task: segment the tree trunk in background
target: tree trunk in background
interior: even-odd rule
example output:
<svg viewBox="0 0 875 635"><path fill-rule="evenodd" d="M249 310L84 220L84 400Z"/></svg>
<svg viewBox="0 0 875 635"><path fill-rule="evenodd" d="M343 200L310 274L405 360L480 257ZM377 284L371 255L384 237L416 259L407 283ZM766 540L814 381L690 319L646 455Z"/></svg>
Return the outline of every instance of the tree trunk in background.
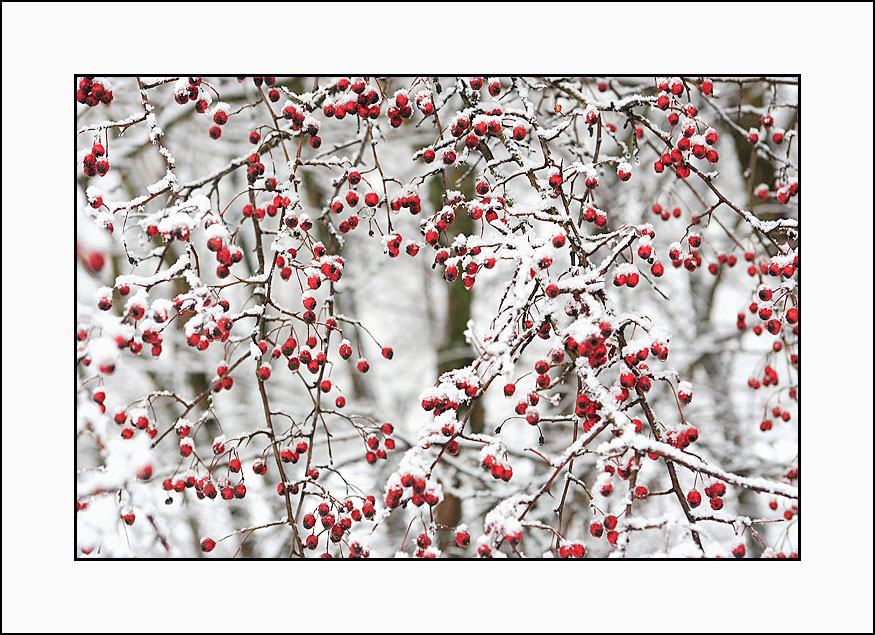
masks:
<svg viewBox="0 0 875 635"><path fill-rule="evenodd" d="M302 188L306 195L305 205L321 210L327 206L327 193L319 187L316 182L305 170L300 173L302 184ZM354 288L350 286L342 293L334 292L334 304L336 312L340 314L358 315ZM362 373L355 372L349 373L353 388L353 396L358 400L366 400L370 402L373 396L366 380ZM319 240L330 248L331 253L345 257L343 249L332 234L327 231L322 223L315 223L315 229Z"/></svg>
<svg viewBox="0 0 875 635"><path fill-rule="evenodd" d="M473 351L466 341L464 334L471 316L472 295L473 291L466 290L462 282L463 276L461 272L456 281L448 284L446 323L443 340L438 348L438 375L451 370L462 368L472 363L475 358ZM435 519L437 523L452 527L460 522L462 515L461 501L454 495L446 493L443 501L435 509ZM452 227L447 230L447 238L450 243L459 234L474 234L474 223L465 211L457 213ZM443 181L441 177L434 177L429 186L429 201L435 211L443 208ZM476 433L482 433L484 425L484 412L478 401L474 401L470 407L474 408L468 421L469 431ZM473 178L466 178L460 185L460 190L468 200L473 197ZM452 535L443 531L440 535L439 547L443 550L454 544ZM446 168L446 180L452 182L458 171L454 169ZM460 409L459 420L463 419L468 414Z"/></svg>

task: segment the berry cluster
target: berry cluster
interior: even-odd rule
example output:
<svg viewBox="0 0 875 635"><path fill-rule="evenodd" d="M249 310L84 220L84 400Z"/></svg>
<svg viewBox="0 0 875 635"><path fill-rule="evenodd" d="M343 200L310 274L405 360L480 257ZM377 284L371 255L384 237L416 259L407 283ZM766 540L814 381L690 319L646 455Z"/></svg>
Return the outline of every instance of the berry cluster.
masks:
<svg viewBox="0 0 875 635"><path fill-rule="evenodd" d="M104 78L97 78L93 76L87 76L82 78L79 82L76 94L76 100L78 103L93 107L100 103L108 106L113 100L113 93L109 81Z"/></svg>

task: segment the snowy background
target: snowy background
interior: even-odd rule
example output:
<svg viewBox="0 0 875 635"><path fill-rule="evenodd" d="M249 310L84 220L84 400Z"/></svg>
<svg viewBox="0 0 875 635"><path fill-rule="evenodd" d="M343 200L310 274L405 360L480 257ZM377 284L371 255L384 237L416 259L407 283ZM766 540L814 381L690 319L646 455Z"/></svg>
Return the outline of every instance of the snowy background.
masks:
<svg viewBox="0 0 875 635"><path fill-rule="evenodd" d="M336 188L345 197L344 175L354 168L383 200L382 171L388 194L417 191L423 213L392 212L393 231L423 246L418 256L388 257L380 234L387 231L383 209L338 240L317 221L316 236L346 263L333 295L334 312L362 324L339 324L356 353L343 362L333 339L325 377L332 381L328 409L343 394L347 418L325 413L313 430L311 390L278 359L266 385L275 426L295 444L312 433L312 464L320 467L319 486L302 498L301 514L314 513L326 490L333 504L375 496L377 520L356 522L340 548L322 535L318 549L304 555L347 555L350 542L366 544L372 558L416 554L415 536L429 532L441 556L472 557L493 509L504 520L520 514L513 501L529 501L554 471L529 449L556 458L571 444L574 391L571 380L555 388L556 405L539 404L540 417L567 417L534 427L514 415L515 400L503 396L504 373L479 400L480 431L503 444L515 474L507 484L480 469L480 445L463 441L460 455L439 463L432 477L445 499L432 515L413 505L386 514L386 485L398 476L402 460L434 418L419 403L445 370L465 367L475 355L464 334L487 332L517 265L508 260L479 273L471 292L445 281L419 223L442 208L444 189L473 201L476 177L486 173L491 183L532 169L543 190L548 189L540 138L563 167L591 164L596 140L580 102L558 87L568 86L600 110L604 132L599 158L628 159L634 175L626 184L617 178L615 165L601 164L594 200L607 217L606 227L580 222L582 235L653 225L653 247L666 274L631 288L604 286L616 314L643 314L670 345L669 366L695 394L682 416L700 430L695 455L733 475L781 484L798 459L797 404L788 394L798 381L788 357L799 352L788 326L789 349L773 352L774 335L751 332L760 319L748 311L760 278L748 276L744 252L755 252L757 265L775 253L743 217L724 205L696 230L703 238L700 267L693 273L670 266L669 247L686 236L693 215L702 214L717 200L701 179L654 173L656 136L647 129L635 144L625 116L608 105L639 98L643 105L632 108L667 133L673 129L655 103L660 77L499 78L500 96L470 88L470 78L368 78L366 91L378 90L382 111L371 127L352 114L339 121L323 116L324 99L340 103L351 91L338 88L338 79L277 77L281 98L269 106L279 116L291 93L293 104L312 103L322 145L316 150L303 140L297 188L289 183L290 168L279 143L261 154L266 174L297 204L296 214L337 224L349 215L326 213ZM200 279L182 275L155 285L140 299L149 312L168 307L195 284L220 292L232 315L254 309L258 284L221 285L252 277L258 270L252 223L241 212L248 201L245 158L254 151L249 132L268 137L274 124L262 99L269 87L233 77L204 78L198 96L211 102L205 115L173 99L189 82L143 76L152 110L146 118L136 77L110 77L112 104L77 108L77 321L85 336L79 344L77 428L77 540L80 557L197 557L203 536L219 542L208 556L286 557L295 549L266 434L247 437L266 426L253 354L234 371L234 388L210 394L184 416L196 431L194 456L182 459L174 426L187 405L208 388L223 360L231 365L250 349L256 314L237 321L228 341L201 351L187 344L183 318L161 325L161 356L154 357L147 342L137 356L110 346L115 337L142 339L144 324L120 319L144 281L153 282L188 253L184 242L149 238L145 229L168 215L168 205L199 206L191 216L220 218L244 257L225 280L218 278L203 221L192 223L190 242L198 256ZM731 202L766 222L797 218L797 198L780 204L777 191L798 179L796 126L798 90L795 80L738 82L715 80L712 97L703 95L695 76L682 96L718 134L719 163L696 162ZM739 543L746 544L748 556L791 554L799 549L795 500L730 486L722 510L712 512L706 500L697 512L727 521L700 523L704 553L696 552L679 503L671 494L635 503L637 530L620 553L628 557L727 556ZM514 164L502 143L492 142L494 173L480 154L457 143L458 161L441 176L441 149L430 166L420 159L421 149L440 145L434 119L417 110L396 129L385 116L397 90L434 97L445 138L465 94L478 93L479 107L531 116L504 119L505 135L521 122L528 136L515 145L525 165ZM587 558L618 555L618 548L590 534L590 524L609 514L622 516L628 502L623 483L608 499L597 494L604 457L583 455L572 470L595 497L572 485L562 523L563 541L585 543ZM213 468L213 479L245 480L245 499L199 500L193 489L165 492L164 479L202 478ZM535 389L533 365L555 345L536 340L506 374L517 383L517 398ZM680 412L668 384L656 380L648 400L665 430L681 429ZM387 421L394 426L395 449L373 466L365 461L367 431ZM501 193L519 209L537 209L545 201L523 175L508 180ZM756 161L745 134L767 114L788 134L781 147L764 138ZM558 555L559 542L550 531L526 527L520 550L527 556ZM295 276L284 282L275 272L271 288L274 303L300 315L302 291ZM637 482L658 493L672 488L663 462L644 458ZM554 526L564 477L534 507L527 520ZM109 174L87 178L81 165L97 141L108 149ZM124 440L113 415L119 409L147 417L149 427ZM229 454L213 463L210 445L223 434L242 462L241 473L228 473ZM96 307L101 288L119 286L118 275L132 275L129 296L114 294L109 312ZM279 215L262 221L264 257L270 264ZM748 379L762 379L766 363L776 368L782 384L753 391ZM217 102L231 114L218 139L209 138ZM711 483L682 468L678 471L683 491ZM533 221L530 234L549 242L555 225ZM293 160L300 134L279 118ZM467 524L471 547L456 546L452 529ZM551 274L570 267L567 252L558 250ZM303 462L284 466L294 480L305 478ZM664 220L652 210L656 204L681 213ZM745 519L773 521L754 525L761 541L745 530ZM264 456L268 475L253 474L253 462ZM487 225L482 243L501 240L501 234ZM111 375L97 370L103 356L116 364ZM303 348L308 329L295 324L298 346ZM359 354L369 360L369 373L356 372ZM615 371L601 377L608 389L617 383ZM274 194L258 193L258 207L266 207ZM321 305L327 297L326 285L312 293ZM94 399L94 391L105 392L105 413ZM738 331L737 315L746 313L747 329ZM136 476L147 464L153 472L147 481ZM450 228L480 236L480 222L467 229ZM788 422L771 413L775 407L790 414ZM380 355L384 345L395 351L391 361ZM287 327L275 336L279 347L289 334ZM737 258L734 268L719 260L721 255ZM130 527L121 518L130 511L137 518ZM762 200L754 192L762 183L768 193ZM201 181L234 166L219 180ZM773 421L772 430L760 431L764 418ZM515 556L505 543L495 551Z"/></svg>

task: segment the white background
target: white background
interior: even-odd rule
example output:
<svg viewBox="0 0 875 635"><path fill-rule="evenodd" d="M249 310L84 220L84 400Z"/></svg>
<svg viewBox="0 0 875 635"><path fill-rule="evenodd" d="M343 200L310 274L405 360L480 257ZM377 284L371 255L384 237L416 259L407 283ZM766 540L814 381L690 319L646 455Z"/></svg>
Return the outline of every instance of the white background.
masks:
<svg viewBox="0 0 875 635"><path fill-rule="evenodd" d="M330 3L156 5L3 3L2 384L3 631L279 630L412 631L446 630L501 631L872 631L872 4L648 4L443 4ZM72 561L73 391L72 373L74 216L70 201L73 74L227 74L282 71L299 74L681 74L802 74L803 390L802 399L803 562L436 562L393 562L309 564L276 562L76 562ZM47 438L31 434L30 423L49 419L57 433ZM54 211L51 227L32 224L31 213L40 207Z"/></svg>

